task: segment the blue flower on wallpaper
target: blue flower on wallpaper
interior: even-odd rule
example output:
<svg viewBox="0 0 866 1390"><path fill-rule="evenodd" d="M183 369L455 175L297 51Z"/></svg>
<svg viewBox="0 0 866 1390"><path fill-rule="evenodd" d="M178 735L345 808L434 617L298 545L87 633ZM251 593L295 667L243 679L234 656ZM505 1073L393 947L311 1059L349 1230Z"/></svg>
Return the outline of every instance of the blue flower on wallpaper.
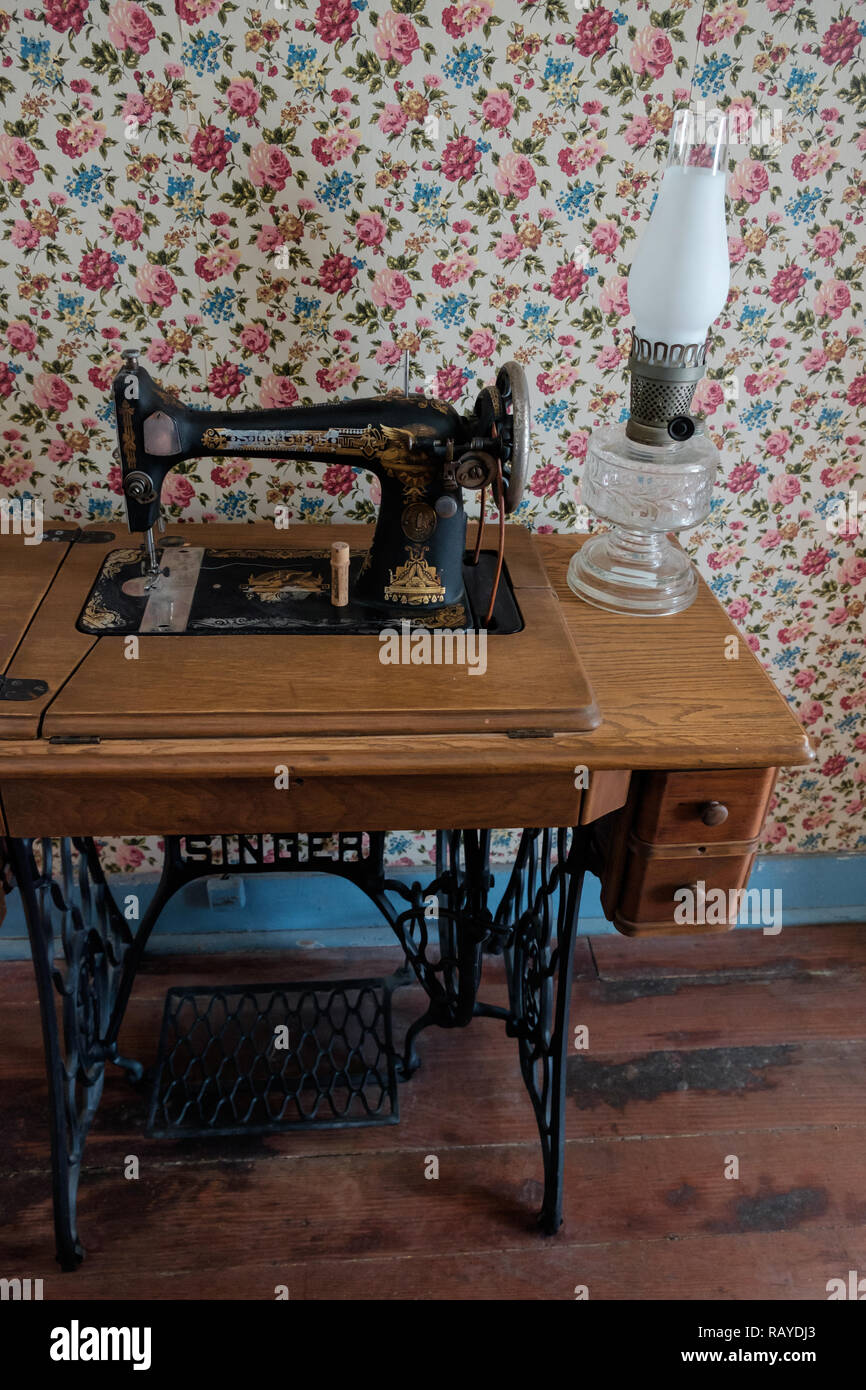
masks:
<svg viewBox="0 0 866 1390"><path fill-rule="evenodd" d="M93 312L91 308L85 308L85 300L83 296L72 296L61 293L58 296L58 320L63 323L70 331L84 335L91 336L96 332L96 326L93 320Z"/></svg>
<svg viewBox="0 0 866 1390"><path fill-rule="evenodd" d="M182 55L185 62L191 66L197 75L202 76L205 72L216 73L220 66L219 54L222 44L222 39L216 31L210 31L206 34L199 33L182 46Z"/></svg>
<svg viewBox="0 0 866 1390"><path fill-rule="evenodd" d="M695 70L694 77L695 84L703 96L722 93L726 83L728 71L733 63L730 55L725 54L720 57L713 57L707 60L703 66Z"/></svg>
<svg viewBox="0 0 866 1390"><path fill-rule="evenodd" d="M296 294L294 305L294 315L302 323L306 320L314 320L318 318L322 303L321 299L314 299Z"/></svg>
<svg viewBox="0 0 866 1390"><path fill-rule="evenodd" d="M825 406L821 411L817 421L817 427L823 437L831 441L836 442L842 438L843 432L838 423L842 417L842 409L831 409Z"/></svg>
<svg viewBox="0 0 866 1390"><path fill-rule="evenodd" d="M797 659L802 653L802 648L799 646L793 646L784 649L773 657L773 664L780 669L787 669L797 664Z"/></svg>
<svg viewBox="0 0 866 1390"><path fill-rule="evenodd" d="M847 494L843 491L828 494L815 503L815 511L823 518L827 516L836 506L840 501L844 501Z"/></svg>
<svg viewBox="0 0 866 1390"><path fill-rule="evenodd" d="M762 344L767 340L767 332L764 321L767 312L766 309L747 306L743 309L740 319L740 326L744 335L751 343Z"/></svg>
<svg viewBox="0 0 866 1390"><path fill-rule="evenodd" d="M95 204L101 202L105 196L101 184L104 171L100 166L94 164L88 169L82 168L77 174L68 176L64 182L64 187L68 195L77 198L84 207L91 203Z"/></svg>
<svg viewBox="0 0 866 1390"><path fill-rule="evenodd" d="M570 60L556 58L552 56L548 56L545 65L543 76L544 80L549 81L559 81L564 77L568 76L574 71L574 63Z"/></svg>
<svg viewBox="0 0 866 1390"><path fill-rule="evenodd" d="M195 182L193 178L171 174L167 181L167 193L169 202L174 211L179 218L186 221L194 220L199 214L195 202Z"/></svg>
<svg viewBox="0 0 866 1390"><path fill-rule="evenodd" d="M568 221L573 221L576 216L584 217L588 214L590 200L595 191L595 186L588 181L580 185L573 185L564 193L557 196L556 205L565 215Z"/></svg>
<svg viewBox="0 0 866 1390"><path fill-rule="evenodd" d="M800 115L810 115L816 112L818 104L818 95L814 90L818 75L816 72L803 70L795 67L791 72L788 82L788 98L793 109Z"/></svg>
<svg viewBox="0 0 866 1390"><path fill-rule="evenodd" d="M322 510L324 505L324 498L305 498L301 501L300 510L301 516L313 516L318 512Z"/></svg>
<svg viewBox="0 0 866 1390"><path fill-rule="evenodd" d="M859 726L860 720L859 714L855 712L851 712L840 720L835 722L834 727L841 732L846 732L855 729Z"/></svg>
<svg viewBox="0 0 866 1390"><path fill-rule="evenodd" d="M479 44L475 44L470 47L464 46L453 55L446 58L443 67L444 72L453 82L456 87L472 86L478 81L478 68L483 56L483 52Z"/></svg>
<svg viewBox="0 0 866 1390"><path fill-rule="evenodd" d="M562 106L572 107L576 105L580 94L580 86L571 80L574 67L573 61L548 56L543 73L543 87L555 107Z"/></svg>
<svg viewBox="0 0 866 1390"><path fill-rule="evenodd" d="M350 171L343 171L339 174L334 173L318 183L315 190L317 198L331 211L348 208L350 202L351 192L355 181Z"/></svg>
<svg viewBox="0 0 866 1390"><path fill-rule="evenodd" d="M20 54L29 76L36 87L47 88L58 88L64 85L63 68L58 58L51 55L50 43L46 41L34 41L22 38L20 48Z"/></svg>
<svg viewBox="0 0 866 1390"><path fill-rule="evenodd" d="M439 184L416 182L412 196L414 210L422 225L430 227L440 227L446 225L447 219L445 211L441 207L442 191Z"/></svg>
<svg viewBox="0 0 866 1390"><path fill-rule="evenodd" d="M113 515L115 508L115 500L113 496L103 499L99 499L92 497L88 499L88 515L91 520L95 520L103 518L109 518Z"/></svg>
<svg viewBox="0 0 866 1390"><path fill-rule="evenodd" d="M528 303L523 309L522 323L531 341L548 341L552 335L549 325L550 306Z"/></svg>
<svg viewBox="0 0 866 1390"><path fill-rule="evenodd" d="M77 312L84 304L84 300L83 296L75 297L60 293L58 296L58 313L60 318L63 319L75 317Z"/></svg>
<svg viewBox="0 0 866 1390"><path fill-rule="evenodd" d="M823 195L819 189L805 190L797 197L789 199L785 204L785 210L792 219L796 226L806 220L811 221L817 206L821 203Z"/></svg>
<svg viewBox="0 0 866 1390"><path fill-rule="evenodd" d="M540 427L553 429L561 427L567 421L569 413L569 403L565 401L551 401L535 412L535 419Z"/></svg>
<svg viewBox="0 0 866 1390"><path fill-rule="evenodd" d="M722 598L727 597L730 589L731 579L730 575L717 575L714 575L710 583L710 588L717 598Z"/></svg>
<svg viewBox="0 0 866 1390"><path fill-rule="evenodd" d="M466 307L469 302L469 297L464 293L454 296L447 296L433 307L433 316L445 327L451 327L465 322Z"/></svg>
<svg viewBox="0 0 866 1390"><path fill-rule="evenodd" d="M50 56L51 46L48 40L34 40L22 35L19 45L19 52L23 61L27 62L40 63Z"/></svg>
<svg viewBox="0 0 866 1390"><path fill-rule="evenodd" d="M412 837L403 833L392 833L388 833L387 842L387 853L392 858L405 855L413 850L414 844Z"/></svg>
<svg viewBox="0 0 866 1390"><path fill-rule="evenodd" d="M741 414L741 420L748 430L762 427L767 417L774 407L772 401L754 402L750 409Z"/></svg>
<svg viewBox="0 0 866 1390"><path fill-rule="evenodd" d="M228 520L243 519L247 514L248 509L249 495L245 490L225 492L215 506L215 510Z"/></svg>
<svg viewBox="0 0 866 1390"><path fill-rule="evenodd" d="M286 56L286 64L289 71L298 70L303 70L316 61L316 48L307 46L302 48L294 44L288 44Z"/></svg>
<svg viewBox="0 0 866 1390"><path fill-rule="evenodd" d="M230 286L226 286L218 290L214 290L202 304L202 311L216 323L229 321L233 318L236 311L236 290Z"/></svg>

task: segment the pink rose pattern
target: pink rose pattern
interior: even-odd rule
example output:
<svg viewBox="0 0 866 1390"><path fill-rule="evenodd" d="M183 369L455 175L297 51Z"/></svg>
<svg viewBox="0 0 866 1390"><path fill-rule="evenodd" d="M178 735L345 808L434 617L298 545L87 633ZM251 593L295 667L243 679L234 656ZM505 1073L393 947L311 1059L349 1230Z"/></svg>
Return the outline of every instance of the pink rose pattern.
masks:
<svg viewBox="0 0 866 1390"><path fill-rule="evenodd" d="M866 508L857 534L826 526L825 517L852 491L866 499L866 345L863 330L866 3L852 0L712 0L653 7L637 0L593 0L586 6L476 0L419 0L412 5L296 0L287 8L220 5L220 1L39 0L0 10L0 222L0 487L43 497L47 515L86 521L122 515L107 394L123 342L140 342L154 375L199 403L253 408L379 393L400 383L402 351L410 350L413 382L465 410L505 358L524 362L534 394L534 467L521 518L535 530L575 530L588 431L620 418L626 405L627 272L661 169L672 109L692 93L740 115L781 112L781 139L737 148L728 187L732 287L696 403L724 457L713 517L687 540L701 570L818 745L816 767L780 778L766 843L780 851L866 848ZM303 475L264 461L205 460L167 485L164 500L173 518L254 520L282 502L298 520L370 519L376 500L370 478L343 467ZM117 866L137 865L152 852L140 840L114 852ZM404 836L404 860L419 848Z"/></svg>

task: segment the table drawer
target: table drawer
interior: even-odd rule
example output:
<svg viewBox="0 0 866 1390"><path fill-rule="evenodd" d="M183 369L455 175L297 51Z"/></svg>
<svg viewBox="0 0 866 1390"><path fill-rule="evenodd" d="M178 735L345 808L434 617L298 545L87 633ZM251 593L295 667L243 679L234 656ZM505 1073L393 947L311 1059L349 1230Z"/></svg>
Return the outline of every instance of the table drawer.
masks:
<svg viewBox="0 0 866 1390"><path fill-rule="evenodd" d="M729 930L736 924L737 904L730 896L746 887L755 856L756 842L733 843L718 847L711 853L685 849L671 853L660 853L632 838L629 842L617 900L612 916L617 929L627 935L665 935L719 933ZM685 900L674 896L683 888L692 889L692 898ZM691 908L691 920L682 920L686 906ZM724 896L724 902L719 898L718 889Z"/></svg>
<svg viewBox="0 0 866 1390"><path fill-rule="evenodd" d="M708 847L721 843L754 839L760 835L776 776L776 769L751 770L708 770L647 774L642 776L632 829L641 840L653 844L689 844Z"/></svg>

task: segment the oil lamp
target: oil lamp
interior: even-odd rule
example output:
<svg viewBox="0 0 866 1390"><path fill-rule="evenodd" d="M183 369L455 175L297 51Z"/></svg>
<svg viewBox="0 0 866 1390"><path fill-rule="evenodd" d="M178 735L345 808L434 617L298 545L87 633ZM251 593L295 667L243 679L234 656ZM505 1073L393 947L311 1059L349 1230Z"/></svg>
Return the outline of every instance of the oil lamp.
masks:
<svg viewBox="0 0 866 1390"><path fill-rule="evenodd" d="M708 516L719 453L689 412L697 383L704 374L709 328L725 304L730 281L725 212L725 184L728 160L726 117L683 108L674 114L667 164L652 214L637 248L627 284L632 319L630 360L630 416L627 422L592 432L582 478L582 502L598 517L611 523L611 529L590 537L571 559L567 581L574 592L591 604L610 611L650 616L675 613L691 605L697 593L697 573L686 555L667 535L697 525Z"/></svg>

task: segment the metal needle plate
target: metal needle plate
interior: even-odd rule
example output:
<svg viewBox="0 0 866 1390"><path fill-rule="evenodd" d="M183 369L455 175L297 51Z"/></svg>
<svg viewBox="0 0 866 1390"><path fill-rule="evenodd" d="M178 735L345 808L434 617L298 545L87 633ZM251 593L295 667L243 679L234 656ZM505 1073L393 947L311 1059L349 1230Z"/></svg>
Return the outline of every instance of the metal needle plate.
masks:
<svg viewBox="0 0 866 1390"><path fill-rule="evenodd" d="M148 598L139 629L140 634L185 632L205 552L203 547L185 547L161 556L159 576L147 591Z"/></svg>

